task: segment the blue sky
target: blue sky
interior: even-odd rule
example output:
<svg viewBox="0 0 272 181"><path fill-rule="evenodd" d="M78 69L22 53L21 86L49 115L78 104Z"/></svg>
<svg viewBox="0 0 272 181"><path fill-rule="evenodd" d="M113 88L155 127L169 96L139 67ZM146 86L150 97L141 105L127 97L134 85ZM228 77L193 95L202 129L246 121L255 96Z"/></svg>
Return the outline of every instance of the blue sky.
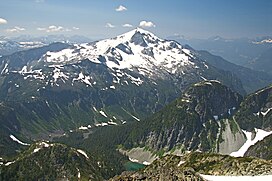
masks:
<svg viewBox="0 0 272 181"><path fill-rule="evenodd" d="M193 38L206 38L217 35L228 38L266 36L272 36L272 0L0 0L0 35L9 36L16 36L24 34L37 36L54 34L77 35L83 35L93 39L111 37L125 32L140 25L145 29L152 31L162 37L178 34Z"/></svg>

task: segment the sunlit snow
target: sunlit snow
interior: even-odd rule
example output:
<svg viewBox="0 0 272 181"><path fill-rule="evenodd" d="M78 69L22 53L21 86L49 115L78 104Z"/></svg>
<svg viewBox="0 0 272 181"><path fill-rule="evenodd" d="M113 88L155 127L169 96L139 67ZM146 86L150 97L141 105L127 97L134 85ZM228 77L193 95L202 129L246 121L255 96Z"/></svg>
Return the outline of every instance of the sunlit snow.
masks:
<svg viewBox="0 0 272 181"><path fill-rule="evenodd" d="M82 151L84 150L77 149L77 153L78 152L84 156L88 159L89 159L88 154L87 156L86 152Z"/></svg>
<svg viewBox="0 0 272 181"><path fill-rule="evenodd" d="M26 143L25 143L16 138L14 135L10 135L10 138L14 141L22 145L25 145L26 146L30 144Z"/></svg>
<svg viewBox="0 0 272 181"><path fill-rule="evenodd" d="M253 176L221 176L205 175L201 175L203 178L209 181L271 181L272 179L272 175Z"/></svg>
<svg viewBox="0 0 272 181"><path fill-rule="evenodd" d="M247 132L249 131L242 130L246 136L247 141L244 144L238 151L234 152L233 152L229 155L236 157L240 157L244 156L245 152L247 151L249 147L257 143L257 142L262 140L269 135L272 134L272 131L268 132L260 129L255 128L254 131L255 129L256 135L254 139L252 139L252 137L253 133L251 132Z"/></svg>

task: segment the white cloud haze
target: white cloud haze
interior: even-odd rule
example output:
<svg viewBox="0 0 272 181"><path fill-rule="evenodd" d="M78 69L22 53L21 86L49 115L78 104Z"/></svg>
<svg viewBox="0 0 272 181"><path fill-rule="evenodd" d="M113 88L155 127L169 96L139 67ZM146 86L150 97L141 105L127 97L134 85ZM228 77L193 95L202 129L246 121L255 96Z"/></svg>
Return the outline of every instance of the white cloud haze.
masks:
<svg viewBox="0 0 272 181"><path fill-rule="evenodd" d="M133 25L129 24L124 24L121 26L126 27L133 27Z"/></svg>
<svg viewBox="0 0 272 181"><path fill-rule="evenodd" d="M7 20L6 20L2 18L0 18L0 24L7 24Z"/></svg>
<svg viewBox="0 0 272 181"><path fill-rule="evenodd" d="M115 25L111 24L112 23L108 23L104 26L107 28L115 28Z"/></svg>
<svg viewBox="0 0 272 181"><path fill-rule="evenodd" d="M141 21L139 25L141 27L145 27L149 28L152 27L156 27L156 26L153 22L149 21Z"/></svg>
<svg viewBox="0 0 272 181"><path fill-rule="evenodd" d="M46 1L44 0L35 0L36 3L44 3Z"/></svg>
<svg viewBox="0 0 272 181"><path fill-rule="evenodd" d="M126 11L128 9L124 6L120 5L119 7L115 9L117 12Z"/></svg>
<svg viewBox="0 0 272 181"><path fill-rule="evenodd" d="M52 25L46 28L37 28L37 30L41 31L45 31L49 33L52 32L58 32L66 30L61 26L58 26Z"/></svg>
<svg viewBox="0 0 272 181"><path fill-rule="evenodd" d="M10 33L17 33L23 31L25 31L25 28L20 27L16 26L15 27L10 29L6 29L7 32Z"/></svg>

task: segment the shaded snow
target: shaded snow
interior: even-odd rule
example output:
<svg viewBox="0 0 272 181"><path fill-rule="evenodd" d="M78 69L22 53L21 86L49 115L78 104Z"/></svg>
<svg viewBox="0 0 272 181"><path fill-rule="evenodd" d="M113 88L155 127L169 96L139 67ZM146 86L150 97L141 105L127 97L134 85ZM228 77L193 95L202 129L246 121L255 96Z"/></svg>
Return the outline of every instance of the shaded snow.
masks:
<svg viewBox="0 0 272 181"><path fill-rule="evenodd" d="M135 120L140 121L140 119L135 116L131 115Z"/></svg>
<svg viewBox="0 0 272 181"><path fill-rule="evenodd" d="M219 117L218 115L215 115L213 116L216 121L220 118Z"/></svg>
<svg viewBox="0 0 272 181"><path fill-rule="evenodd" d="M1 72L1 74L9 72L8 71L7 66L8 68L8 64L7 62Z"/></svg>
<svg viewBox="0 0 272 181"><path fill-rule="evenodd" d="M244 144L238 151L234 152L233 152L229 155L236 157L240 157L244 156L245 152L247 151L249 147L255 144L259 141L263 140L263 139L271 134L272 134L272 131L268 132L260 129L255 128L256 135L254 139L253 140L251 139L253 134L252 132L247 132L249 131L242 130L246 136L247 140Z"/></svg>
<svg viewBox="0 0 272 181"><path fill-rule="evenodd" d="M10 135L10 138L14 141L20 144L26 146L31 144L25 143L23 142L18 139L13 135Z"/></svg>
<svg viewBox="0 0 272 181"><path fill-rule="evenodd" d="M262 115L265 116L272 110L272 108L267 109L265 112L261 112Z"/></svg>
<svg viewBox="0 0 272 181"><path fill-rule="evenodd" d="M16 162L14 161L10 162L8 162L4 165L6 166L10 165Z"/></svg>
<svg viewBox="0 0 272 181"><path fill-rule="evenodd" d="M253 176L220 176L206 175L202 175L201 173L201 176L205 179L209 181L271 181L272 179L272 175Z"/></svg>
<svg viewBox="0 0 272 181"><path fill-rule="evenodd" d="M140 121L140 119L133 115L125 109L122 107L123 110L133 118L138 121ZM123 122L122 123L123 125Z"/></svg>
<svg viewBox="0 0 272 181"><path fill-rule="evenodd" d="M134 162L138 163L139 161L139 160L131 158L128 159L132 162Z"/></svg>

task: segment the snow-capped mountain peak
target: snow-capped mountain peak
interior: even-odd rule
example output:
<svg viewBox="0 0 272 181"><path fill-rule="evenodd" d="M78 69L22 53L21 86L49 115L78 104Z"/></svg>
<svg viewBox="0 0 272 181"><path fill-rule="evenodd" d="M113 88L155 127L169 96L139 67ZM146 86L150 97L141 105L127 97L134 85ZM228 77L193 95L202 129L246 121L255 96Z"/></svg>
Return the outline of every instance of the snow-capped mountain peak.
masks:
<svg viewBox="0 0 272 181"><path fill-rule="evenodd" d="M113 38L100 41L92 43L84 44L78 44L68 49L65 49L59 52L49 52L43 57L43 61L49 63L68 64L76 62L84 59L88 59L95 63L104 64L110 68L125 69L129 69L133 67L150 68L154 66L159 66L163 67L170 72L173 72L172 68L179 64L183 66L188 65L194 65L190 60L192 57L189 50L185 49L179 44L173 41L164 40L159 38L153 34L145 30L138 28L131 31Z"/></svg>
<svg viewBox="0 0 272 181"><path fill-rule="evenodd" d="M97 86L99 81L104 79L96 79L97 76L93 73L93 70L107 69L107 71L112 78L108 78L106 88L113 88L115 84L127 85L130 83L140 86L146 79L156 84L157 79L163 80L170 79L171 75L179 77L184 75L189 76L193 72L198 74L199 66L208 70L208 66L204 66L193 53L176 42L162 39L147 31L139 28L133 30L113 38L90 43L76 44L58 50L50 49L45 53L41 54L40 58L31 60L26 60L25 64L13 67L8 62L4 62L1 74L17 73L23 76L25 80L30 79L41 80L45 85L58 86L61 84L70 82L72 86L76 82L80 82L89 86ZM104 82L100 84L106 84Z"/></svg>

